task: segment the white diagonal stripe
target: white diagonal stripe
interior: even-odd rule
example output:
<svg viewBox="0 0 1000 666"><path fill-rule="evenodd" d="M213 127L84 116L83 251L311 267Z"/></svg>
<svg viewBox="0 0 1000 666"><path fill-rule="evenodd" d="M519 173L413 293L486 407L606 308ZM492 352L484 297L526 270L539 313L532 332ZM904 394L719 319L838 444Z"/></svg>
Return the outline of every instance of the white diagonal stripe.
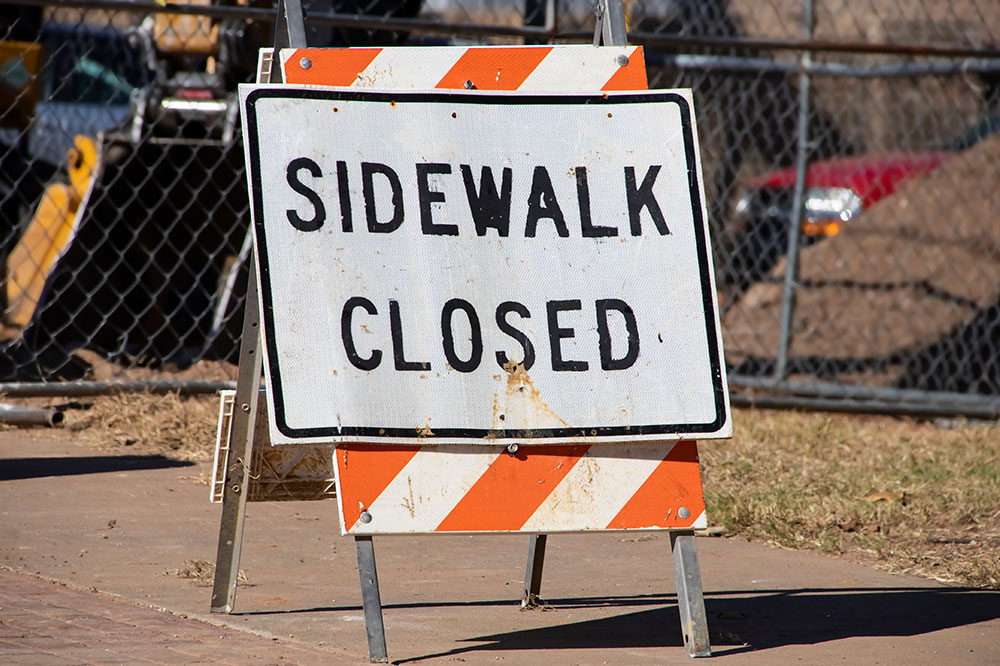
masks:
<svg viewBox="0 0 1000 666"><path fill-rule="evenodd" d="M433 89L458 60L469 49L466 47L397 47L383 49L351 85L352 88L373 89L389 89L393 90L408 89L416 90Z"/></svg>
<svg viewBox="0 0 1000 666"><path fill-rule="evenodd" d="M604 530L612 520L663 460L673 445L668 442L593 445L524 525L522 531L563 531Z"/></svg>
<svg viewBox="0 0 1000 666"><path fill-rule="evenodd" d="M367 509L372 519L369 523L357 522L349 532L353 534L420 533L433 532L484 473L504 448L500 446L444 446L424 446Z"/></svg>
<svg viewBox="0 0 1000 666"><path fill-rule="evenodd" d="M525 80L518 89L525 92L546 91L571 92L598 92L620 67L617 61L618 56L625 55L631 58L639 48L635 46L621 47L596 47L584 45L555 47Z"/></svg>

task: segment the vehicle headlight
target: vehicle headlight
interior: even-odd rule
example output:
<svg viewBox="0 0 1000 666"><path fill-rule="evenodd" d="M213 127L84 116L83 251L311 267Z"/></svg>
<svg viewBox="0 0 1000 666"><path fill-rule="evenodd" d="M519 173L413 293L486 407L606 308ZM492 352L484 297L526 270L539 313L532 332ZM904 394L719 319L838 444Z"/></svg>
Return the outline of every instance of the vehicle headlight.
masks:
<svg viewBox="0 0 1000 666"><path fill-rule="evenodd" d="M735 204L733 211L733 222L742 223L746 222L749 217L752 194L752 192L744 192L738 199Z"/></svg>
<svg viewBox="0 0 1000 666"><path fill-rule="evenodd" d="M805 195L802 228L804 234L819 236L833 236L840 232L841 226L861 211L862 207L862 200L851 190L847 188L829 187L813 187L806 190Z"/></svg>

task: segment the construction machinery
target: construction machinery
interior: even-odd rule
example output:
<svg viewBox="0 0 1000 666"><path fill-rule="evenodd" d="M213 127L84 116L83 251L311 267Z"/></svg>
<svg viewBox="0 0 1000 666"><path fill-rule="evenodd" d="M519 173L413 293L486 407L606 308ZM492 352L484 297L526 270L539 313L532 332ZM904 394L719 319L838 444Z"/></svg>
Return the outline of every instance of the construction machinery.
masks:
<svg viewBox="0 0 1000 666"><path fill-rule="evenodd" d="M125 367L170 365L182 369L201 359L226 360L235 357L239 341L238 320L246 278L244 262L249 252L247 196L235 93L239 82L253 80L259 49L271 43L273 26L232 12L217 12L222 18L192 13L155 13L122 32L129 48L127 59L135 59L145 72L136 86L114 73L114 65L88 56L101 48L93 45L73 62L74 71L82 68L92 79L127 91L128 112L104 131L79 134L61 149L66 155L30 213L12 234L17 243L5 249L4 323L21 334L0 343L0 381L42 381L93 378L93 365L76 352L84 348ZM420 0L392 0L372 6L352 0L318 0L307 4L311 13L369 13L379 16L413 17L419 10ZM401 40L399 34L359 29L309 28L312 45L393 44ZM271 4L248 0L212 4L211 0L188 0L187 4L206 7L215 4L271 9Z"/></svg>

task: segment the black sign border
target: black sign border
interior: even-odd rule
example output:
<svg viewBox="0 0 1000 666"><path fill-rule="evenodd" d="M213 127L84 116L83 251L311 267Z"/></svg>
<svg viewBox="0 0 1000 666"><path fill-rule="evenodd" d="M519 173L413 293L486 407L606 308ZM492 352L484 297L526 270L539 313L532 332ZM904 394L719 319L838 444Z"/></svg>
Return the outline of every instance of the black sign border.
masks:
<svg viewBox="0 0 1000 666"><path fill-rule="evenodd" d="M246 97L244 106L248 160L247 171L252 193L252 210L264 324L262 335L266 347L276 428L289 439L386 440L427 441L429 436L419 433L416 427L331 426L327 427L293 428L286 422L280 370L273 325L273 298L270 290L269 269L265 238L258 127L255 105L261 99L316 99L328 101L353 101L391 103L433 102L460 105L610 105L642 103L675 103L680 112L702 291L703 310L708 341L716 415L714 421L703 423L510 429L435 428L431 437L437 441L451 439L478 439L499 442L506 440L570 438L600 439L614 437L624 439L655 435L679 436L718 432L727 422L727 389L722 379L723 371L710 269L709 245L706 236L694 142L691 107L683 96L670 92L550 95L546 94L507 94L436 92L382 92L313 88L274 87L252 90Z"/></svg>

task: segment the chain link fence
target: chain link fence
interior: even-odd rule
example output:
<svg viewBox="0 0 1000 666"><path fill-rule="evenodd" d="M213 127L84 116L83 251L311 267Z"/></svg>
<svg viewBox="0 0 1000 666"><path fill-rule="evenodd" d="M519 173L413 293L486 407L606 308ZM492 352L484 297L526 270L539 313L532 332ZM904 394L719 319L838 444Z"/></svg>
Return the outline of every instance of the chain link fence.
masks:
<svg viewBox="0 0 1000 666"><path fill-rule="evenodd" d="M695 92L729 375L735 403L996 418L1000 413L1000 193L1000 5L992 1L869 0L625 0L630 42L645 44L650 88L691 87ZM272 41L273 4L258 0L173 4L23 0L0 4L0 234L2 248L0 390L8 395L69 394L128 388L215 390L234 380L247 254L247 196L234 94L238 82L252 80L258 48ZM561 43L591 41L595 22L594 0L315 0L305 3L310 46Z"/></svg>

